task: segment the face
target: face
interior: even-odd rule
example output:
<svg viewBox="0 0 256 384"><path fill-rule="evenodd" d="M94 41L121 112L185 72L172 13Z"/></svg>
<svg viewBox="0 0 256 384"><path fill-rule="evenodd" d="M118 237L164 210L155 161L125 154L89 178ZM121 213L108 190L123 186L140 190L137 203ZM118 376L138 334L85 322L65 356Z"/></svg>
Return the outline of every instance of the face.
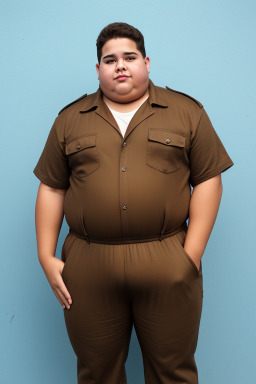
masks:
<svg viewBox="0 0 256 384"><path fill-rule="evenodd" d="M150 61L149 57L143 58L141 52L136 48L136 44L133 40L126 38L115 38L107 41L102 48L102 55L100 64L96 64L96 69L100 87L106 98L118 103L128 103L138 99L144 96L148 89L150 66Z"/></svg>

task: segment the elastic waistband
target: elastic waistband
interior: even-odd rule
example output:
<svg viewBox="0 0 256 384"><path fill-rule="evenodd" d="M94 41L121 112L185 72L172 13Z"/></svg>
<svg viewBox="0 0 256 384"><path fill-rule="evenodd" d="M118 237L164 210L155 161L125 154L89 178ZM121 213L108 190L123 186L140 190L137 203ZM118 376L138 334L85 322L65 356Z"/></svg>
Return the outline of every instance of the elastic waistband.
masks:
<svg viewBox="0 0 256 384"><path fill-rule="evenodd" d="M165 238L172 236L184 230L187 231L187 226L185 222L183 225L176 229L165 233L160 235L156 235L147 237L141 237L135 238L137 237L130 238L108 239L94 239L84 235L78 234L70 228L69 232L77 237L86 241L89 243L94 242L92 243L111 244L127 244L144 242L157 241L161 241Z"/></svg>

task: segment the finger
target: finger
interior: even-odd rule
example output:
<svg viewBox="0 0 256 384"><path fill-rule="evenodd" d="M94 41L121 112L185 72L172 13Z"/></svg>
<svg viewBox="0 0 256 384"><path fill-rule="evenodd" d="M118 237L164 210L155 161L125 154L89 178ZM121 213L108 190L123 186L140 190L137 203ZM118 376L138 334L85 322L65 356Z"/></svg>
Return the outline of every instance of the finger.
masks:
<svg viewBox="0 0 256 384"><path fill-rule="evenodd" d="M63 303L67 309L70 309L71 303L69 303L68 299L66 297L61 288L59 288L59 296L60 296Z"/></svg>
<svg viewBox="0 0 256 384"><path fill-rule="evenodd" d="M72 303L72 299L70 294L66 287L65 283L64 283L62 279L61 285L58 287L60 291L61 295L62 298L63 296L64 303L66 306L70 306Z"/></svg>
<svg viewBox="0 0 256 384"><path fill-rule="evenodd" d="M60 289L61 291L65 297L69 304L72 304L72 299L70 294L63 280L63 278L61 284Z"/></svg>
<svg viewBox="0 0 256 384"><path fill-rule="evenodd" d="M67 299L65 297L65 295L64 295L59 287L56 287L54 291L54 292L60 303L63 309L65 308L69 309L70 308L70 304L69 304Z"/></svg>
<svg viewBox="0 0 256 384"><path fill-rule="evenodd" d="M58 293L61 292L56 289L53 289L53 291L56 297L60 303L63 309L65 308L65 304L61 298L60 294Z"/></svg>

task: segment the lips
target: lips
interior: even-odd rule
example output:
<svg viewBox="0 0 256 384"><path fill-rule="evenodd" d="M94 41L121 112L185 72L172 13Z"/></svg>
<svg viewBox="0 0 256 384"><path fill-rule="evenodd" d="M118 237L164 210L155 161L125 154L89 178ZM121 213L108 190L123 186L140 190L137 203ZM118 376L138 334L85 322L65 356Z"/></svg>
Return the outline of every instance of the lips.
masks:
<svg viewBox="0 0 256 384"><path fill-rule="evenodd" d="M129 76L124 75L120 75L116 77L116 80L124 80L128 78Z"/></svg>

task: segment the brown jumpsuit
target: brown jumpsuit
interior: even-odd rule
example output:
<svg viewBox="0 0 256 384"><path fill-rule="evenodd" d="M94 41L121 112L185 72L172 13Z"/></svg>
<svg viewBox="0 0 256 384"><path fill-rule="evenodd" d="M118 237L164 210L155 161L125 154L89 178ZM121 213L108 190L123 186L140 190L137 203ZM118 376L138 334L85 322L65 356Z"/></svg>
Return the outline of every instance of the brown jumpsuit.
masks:
<svg viewBox="0 0 256 384"><path fill-rule="evenodd" d="M134 326L142 352L146 384L198 384L197 368L194 357L197 344L203 297L202 266L198 269L183 247L186 234L188 214L192 187L223 172L233 164L211 123L201 103L189 96L176 91L155 86L150 79L149 96L134 115L123 137L113 116L103 100L101 88L92 94L83 96L60 111L53 125L40 158L34 170L35 175L44 183L54 188L66 189L64 212L70 230L63 245L61 258L65 263L62 276L73 301L70 310L64 310L65 321L70 341L77 356L77 370L78 384L126 384L125 362L127 358L131 333Z"/></svg>

